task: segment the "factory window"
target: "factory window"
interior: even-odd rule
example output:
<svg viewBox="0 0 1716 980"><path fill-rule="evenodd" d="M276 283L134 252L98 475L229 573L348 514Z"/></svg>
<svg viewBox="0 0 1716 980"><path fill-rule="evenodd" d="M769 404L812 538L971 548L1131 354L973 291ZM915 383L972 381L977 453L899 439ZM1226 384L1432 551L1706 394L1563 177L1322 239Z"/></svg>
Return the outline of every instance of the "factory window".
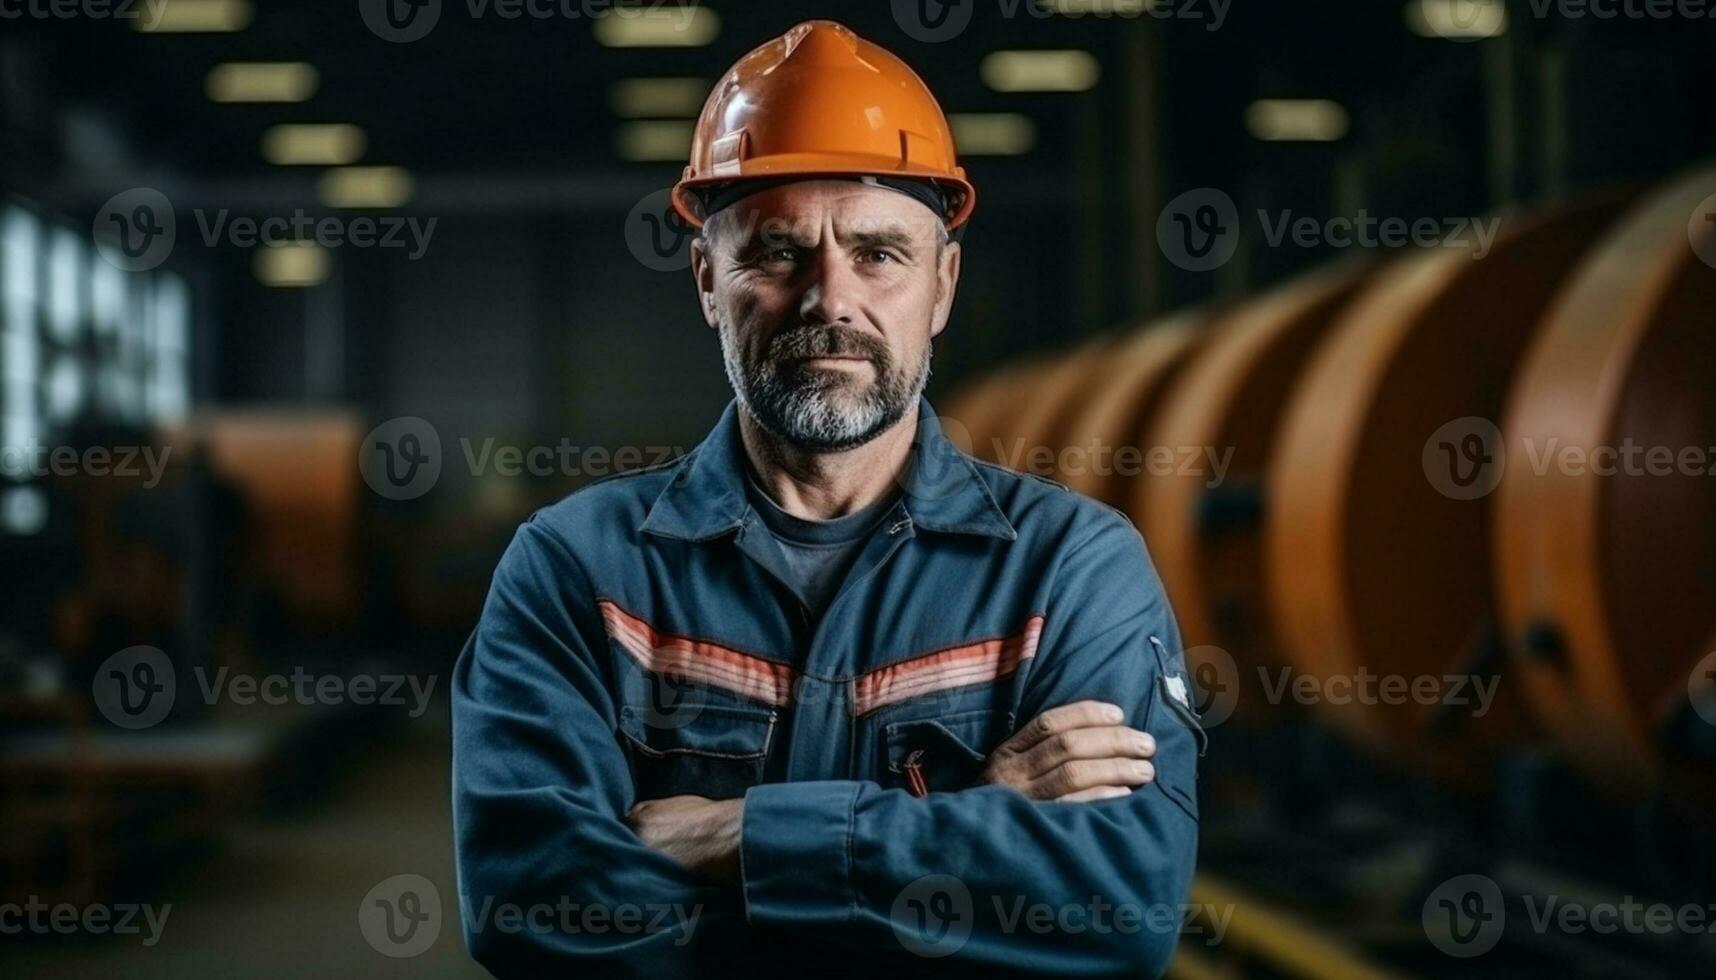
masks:
<svg viewBox="0 0 1716 980"><path fill-rule="evenodd" d="M0 533L28 533L40 524L40 494L31 484L40 474L42 455L72 422L95 419L146 425L184 415L190 404L191 297L183 279L163 272L124 272L102 259L75 230L45 221L30 209L16 204L0 207L0 449Z"/></svg>

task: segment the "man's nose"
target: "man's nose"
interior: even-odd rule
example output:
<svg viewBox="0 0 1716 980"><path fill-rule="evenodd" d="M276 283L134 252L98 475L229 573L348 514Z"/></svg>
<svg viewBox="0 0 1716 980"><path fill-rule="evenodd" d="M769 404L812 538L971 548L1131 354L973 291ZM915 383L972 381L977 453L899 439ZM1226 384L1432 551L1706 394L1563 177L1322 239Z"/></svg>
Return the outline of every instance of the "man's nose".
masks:
<svg viewBox="0 0 1716 980"><path fill-rule="evenodd" d="M809 272L810 280L801 300L800 317L808 322L832 323L839 322L850 324L857 322L861 286L858 276L838 249L824 249L817 250Z"/></svg>

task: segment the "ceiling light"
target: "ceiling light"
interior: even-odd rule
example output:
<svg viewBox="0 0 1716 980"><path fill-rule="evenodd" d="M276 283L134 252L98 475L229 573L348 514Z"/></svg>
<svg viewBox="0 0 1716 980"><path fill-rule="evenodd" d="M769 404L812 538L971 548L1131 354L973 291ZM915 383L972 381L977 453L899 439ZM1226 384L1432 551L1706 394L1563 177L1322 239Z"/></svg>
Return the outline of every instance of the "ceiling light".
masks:
<svg viewBox="0 0 1716 980"><path fill-rule="evenodd" d="M669 8L641 8L620 7L594 20L593 32L597 42L606 47L683 47L709 45L720 31L720 18L714 11L700 6L676 6Z"/></svg>
<svg viewBox="0 0 1716 980"><path fill-rule="evenodd" d="M707 79L690 77L662 77L658 78L627 78L618 80L610 89L610 106L616 115L627 118L698 116L711 86Z"/></svg>
<svg viewBox="0 0 1716 980"><path fill-rule="evenodd" d="M983 80L991 89L1002 92L1067 92L1088 90L1098 82L1100 68L1096 58L1087 51L1072 49L1059 50L1011 50L995 51L984 57L980 65L980 73Z"/></svg>
<svg viewBox="0 0 1716 980"><path fill-rule="evenodd" d="M325 174L320 183L320 198L326 206L340 208L389 208L401 206L411 198L414 188L414 181L408 170L395 166L363 166L332 169Z"/></svg>
<svg viewBox="0 0 1716 980"><path fill-rule="evenodd" d="M1508 22L1505 6L1501 0L1416 0L1405 7L1405 17L1409 29L1420 37L1467 41L1500 36L1506 32Z"/></svg>
<svg viewBox="0 0 1716 980"><path fill-rule="evenodd" d="M242 31L252 20L252 10L249 0L148 0L141 4L142 15L132 20L135 30L150 33L209 33Z"/></svg>
<svg viewBox="0 0 1716 980"><path fill-rule="evenodd" d="M1245 124L1254 138L1265 141L1301 141L1322 142L1340 140L1349 129L1348 112L1336 102L1320 99L1262 99L1253 102L1245 112Z"/></svg>
<svg viewBox="0 0 1716 980"><path fill-rule="evenodd" d="M268 245L255 250L252 269L259 282L269 287L305 287L319 284L327 278L330 265L328 252L314 242L292 242Z"/></svg>
<svg viewBox="0 0 1716 980"><path fill-rule="evenodd" d="M659 161L685 161L689 156L695 123L690 120L649 120L629 122L621 125L615 135L615 152L621 159L640 162Z"/></svg>
<svg viewBox="0 0 1716 980"><path fill-rule="evenodd" d="M352 163L361 158L366 148L366 136L359 127L348 124L279 124L266 129L262 139L262 152L265 159L278 165L342 165Z"/></svg>
<svg viewBox="0 0 1716 980"><path fill-rule="evenodd" d="M1032 120L1025 115L1013 113L951 113L948 118L954 137L955 145L960 155L1023 155L1035 146L1036 129Z"/></svg>
<svg viewBox="0 0 1716 980"><path fill-rule="evenodd" d="M318 86L319 78L315 67L303 62L249 62L220 64L211 69L206 79L205 88L210 100L221 103L284 103L301 102L311 98Z"/></svg>

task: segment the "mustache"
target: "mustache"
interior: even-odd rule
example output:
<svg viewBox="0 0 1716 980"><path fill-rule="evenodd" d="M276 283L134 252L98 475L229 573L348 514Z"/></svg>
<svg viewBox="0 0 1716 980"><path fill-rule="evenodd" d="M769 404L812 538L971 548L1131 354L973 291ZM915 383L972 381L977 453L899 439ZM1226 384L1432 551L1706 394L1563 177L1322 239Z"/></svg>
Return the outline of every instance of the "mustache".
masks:
<svg viewBox="0 0 1716 980"><path fill-rule="evenodd" d="M889 358L888 349L881 341L861 333L844 329L828 324L810 324L777 333L768 344L768 358L777 362L827 356L861 357L886 364Z"/></svg>

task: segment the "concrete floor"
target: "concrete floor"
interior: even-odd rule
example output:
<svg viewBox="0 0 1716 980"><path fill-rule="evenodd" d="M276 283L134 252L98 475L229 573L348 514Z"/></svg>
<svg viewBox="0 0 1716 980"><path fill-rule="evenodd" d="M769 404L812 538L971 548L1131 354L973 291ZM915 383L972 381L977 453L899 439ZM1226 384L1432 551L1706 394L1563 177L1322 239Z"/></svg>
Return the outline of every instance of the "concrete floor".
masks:
<svg viewBox="0 0 1716 980"><path fill-rule="evenodd" d="M16 936L0 936L0 975L9 978L65 977L83 980L196 977L251 978L468 978L488 975L465 955L457 917L451 848L447 734L444 720L413 732L409 739L373 752L329 799L299 816L247 822L231 831L223 848L173 886L170 909L155 946L143 947L141 935L23 945ZM360 931L359 910L372 888L401 873L421 875L434 884L443 901L438 936L426 950L406 959L378 953ZM431 710L424 721L445 713Z"/></svg>

